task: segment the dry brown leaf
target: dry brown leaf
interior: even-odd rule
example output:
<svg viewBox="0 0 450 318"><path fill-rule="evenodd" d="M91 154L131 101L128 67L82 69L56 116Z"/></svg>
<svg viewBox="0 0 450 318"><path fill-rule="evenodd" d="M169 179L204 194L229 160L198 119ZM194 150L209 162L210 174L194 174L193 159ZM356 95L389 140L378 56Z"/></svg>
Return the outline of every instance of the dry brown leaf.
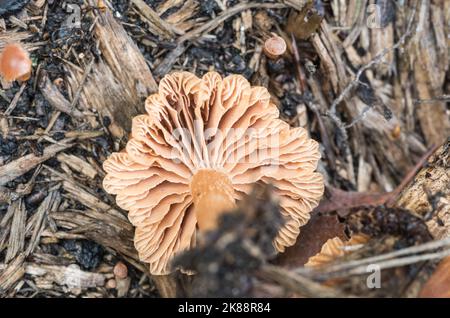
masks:
<svg viewBox="0 0 450 318"><path fill-rule="evenodd" d="M419 296L422 298L450 298L450 257L447 257L441 261L436 269L434 273L422 289Z"/></svg>
<svg viewBox="0 0 450 318"><path fill-rule="evenodd" d="M308 224L301 228L301 234L295 245L289 248L287 248L285 254L280 254L276 261L276 264L287 267L294 267L303 266L308 260L312 256L319 252L326 241L334 237L338 237L341 239L345 240L346 238L344 231L344 225L340 223L336 215L326 215L314 214Z"/></svg>

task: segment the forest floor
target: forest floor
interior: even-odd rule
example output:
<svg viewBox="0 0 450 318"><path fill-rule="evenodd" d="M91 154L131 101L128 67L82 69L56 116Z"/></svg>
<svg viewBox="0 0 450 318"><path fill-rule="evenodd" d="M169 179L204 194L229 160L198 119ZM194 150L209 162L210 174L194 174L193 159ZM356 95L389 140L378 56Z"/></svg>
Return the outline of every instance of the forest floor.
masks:
<svg viewBox="0 0 450 318"><path fill-rule="evenodd" d="M199 76L213 69L223 75L241 74L253 84L267 87L280 111L280 117L292 126L306 128L311 137L319 142L322 156L318 169L324 176L326 189L324 198L301 233L296 245L247 276L252 285L238 295L270 297L295 296L309 297L356 295L374 297L401 296L450 296L449 271L444 269L450 262L450 163L449 159L450 115L450 2L426 0L361 0L357 1L259 0L240 1L234 0L23 0L3 2L0 7L0 50L9 42L20 42L30 53L33 64L32 78L25 82L3 83L0 92L0 297L155 297L166 296L139 259L133 245L133 228L115 201L101 186L105 173L101 165L111 153L123 149L129 135L132 117L144 112L144 99L157 90L157 84L164 75L177 70L187 70ZM320 252L324 244L348 245L352 231L364 234L364 248L345 254L341 261L319 272L304 269L308 259ZM382 289L366 289L367 263L378 254L384 271ZM274 61L264 54L264 43L274 33L284 37L288 47L286 54ZM128 271L122 278L113 271L124 264ZM207 291L207 296L220 295L216 286Z"/></svg>

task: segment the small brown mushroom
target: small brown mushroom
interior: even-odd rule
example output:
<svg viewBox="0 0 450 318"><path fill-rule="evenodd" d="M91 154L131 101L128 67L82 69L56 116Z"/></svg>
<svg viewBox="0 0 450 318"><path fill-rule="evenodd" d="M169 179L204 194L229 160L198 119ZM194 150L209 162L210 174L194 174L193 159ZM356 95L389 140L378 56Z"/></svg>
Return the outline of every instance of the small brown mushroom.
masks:
<svg viewBox="0 0 450 318"><path fill-rule="evenodd" d="M127 278L128 274L128 269L126 265L122 262L118 262L114 267L113 272L116 278L120 279L124 279Z"/></svg>
<svg viewBox="0 0 450 318"><path fill-rule="evenodd" d="M108 289L115 289L117 286L116 280L112 279L110 279L106 282L105 287Z"/></svg>
<svg viewBox="0 0 450 318"><path fill-rule="evenodd" d="M267 57L271 59L277 59L285 53L287 46L285 40L281 37L275 34L273 34L273 36L266 40L264 44L264 52Z"/></svg>
<svg viewBox="0 0 450 318"><path fill-rule="evenodd" d="M315 171L320 155L317 142L311 139L303 128L293 128L278 118L280 112L271 101L267 89L263 87L251 87L247 80L238 74L222 78L219 74L211 72L199 78L189 72L178 72L166 76L160 81L158 93L148 97L145 105L147 113L133 118L131 137L127 144L125 151L112 154L103 165L107 174L103 182L106 191L115 195L118 206L129 211L128 217L135 227L135 245L141 260L150 264L150 272L155 275L170 273L169 263L175 255L196 245L196 231L207 231L216 227L219 215L229 210L250 191L255 183L259 182L273 185L285 222L274 241L274 247L281 252L287 247L294 244L302 226L309 220L311 211L318 203L324 191L322 176Z"/></svg>
<svg viewBox="0 0 450 318"><path fill-rule="evenodd" d="M31 75L31 71L32 63L28 53L20 44L16 43L10 43L5 46L0 55L0 75L5 81L10 82L17 80L24 81L28 80Z"/></svg>

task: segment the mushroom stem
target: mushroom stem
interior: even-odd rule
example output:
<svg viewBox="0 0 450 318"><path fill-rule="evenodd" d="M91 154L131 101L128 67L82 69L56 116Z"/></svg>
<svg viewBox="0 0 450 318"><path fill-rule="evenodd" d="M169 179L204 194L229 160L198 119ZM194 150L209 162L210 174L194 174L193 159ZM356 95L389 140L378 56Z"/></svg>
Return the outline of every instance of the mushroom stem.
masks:
<svg viewBox="0 0 450 318"><path fill-rule="evenodd" d="M234 192L232 184L229 178L223 173L213 170L205 169L203 170L199 170L193 177L190 185L194 203L194 208L197 219L198 228L202 231L208 231L217 227L219 219L219 216L235 207L235 201L233 195Z"/></svg>

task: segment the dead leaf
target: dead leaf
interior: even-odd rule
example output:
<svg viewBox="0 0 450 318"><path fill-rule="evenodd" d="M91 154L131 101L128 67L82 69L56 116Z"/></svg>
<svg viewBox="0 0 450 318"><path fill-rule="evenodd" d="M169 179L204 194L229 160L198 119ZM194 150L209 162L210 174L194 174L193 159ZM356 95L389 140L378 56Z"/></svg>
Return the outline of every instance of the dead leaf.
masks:
<svg viewBox="0 0 450 318"><path fill-rule="evenodd" d="M289 267L302 266L306 263L311 256L315 255L320 251L323 244L329 239L336 237L346 240L347 239L344 232L344 225L340 223L336 215L327 215L315 214L307 224L301 228L299 238L294 246L287 248L285 252L279 255L275 261L277 265Z"/></svg>
<svg viewBox="0 0 450 318"><path fill-rule="evenodd" d="M419 295L422 298L450 298L450 256L442 260L439 264L434 273L424 286L421 291Z"/></svg>
<svg viewBox="0 0 450 318"><path fill-rule="evenodd" d="M327 187L326 189L325 198L321 202L318 207L314 209L314 213L325 213L329 212L336 211L342 216L348 214L343 210L348 210L354 208L365 206L376 206L384 204L392 195L392 193L377 193L355 192L341 190L333 187Z"/></svg>

